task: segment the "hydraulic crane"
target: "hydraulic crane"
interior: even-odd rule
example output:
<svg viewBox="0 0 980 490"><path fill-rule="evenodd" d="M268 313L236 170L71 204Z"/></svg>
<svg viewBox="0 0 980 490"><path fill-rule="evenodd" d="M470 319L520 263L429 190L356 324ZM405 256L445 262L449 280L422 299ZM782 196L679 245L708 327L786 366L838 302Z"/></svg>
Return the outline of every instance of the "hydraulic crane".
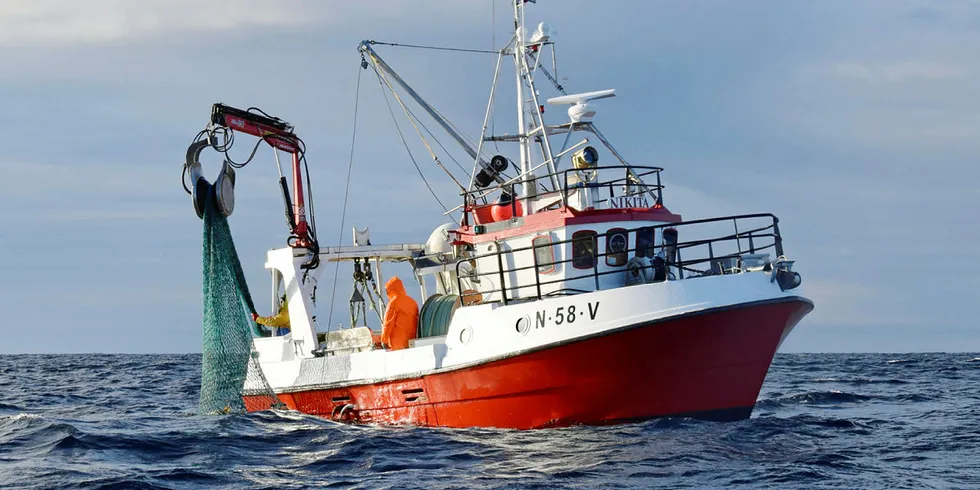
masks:
<svg viewBox="0 0 980 490"><path fill-rule="evenodd" d="M216 102L212 107L210 123L197 136L187 151L183 173L190 176L191 186L182 180L186 191L191 195L198 218L203 218L205 204L208 192L213 192L215 209L226 217L232 213L234 205L235 168L241 168L253 158L259 144L263 141L274 148L287 221L291 234L289 246L295 247L316 248L315 227L309 225L306 214L301 165L305 163L305 144L293 131L292 125L278 118L272 117L255 108L242 110ZM261 138L245 163L234 163L227 154L234 141L234 132L240 132ZM222 168L213 186L202 174L202 168L199 158L202 151L209 146L226 156ZM292 199L279 160L279 150L291 154L293 186Z"/></svg>

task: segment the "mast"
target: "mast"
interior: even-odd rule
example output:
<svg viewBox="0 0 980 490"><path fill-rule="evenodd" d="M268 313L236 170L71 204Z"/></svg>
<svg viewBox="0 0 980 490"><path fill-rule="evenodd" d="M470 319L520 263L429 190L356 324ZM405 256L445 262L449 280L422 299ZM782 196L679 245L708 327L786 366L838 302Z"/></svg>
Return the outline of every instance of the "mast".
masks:
<svg viewBox="0 0 980 490"><path fill-rule="evenodd" d="M525 212L529 214L534 212L529 201L537 195L537 182L534 171L538 168L545 167L555 191L559 188L553 152L551 147L549 131L543 118L543 107L539 101L534 79L534 74L539 67L541 56L546 45L551 44L549 40L551 28L542 22L530 38L530 44L525 39L526 33L524 12L525 2L534 0L514 0L515 26L515 45L514 54L517 88L518 110L518 136L521 172L520 179L522 186ZM537 140L542 160L541 164L533 165L531 161L531 138ZM533 66L529 63L529 59L533 59ZM528 50L535 55L530 57Z"/></svg>
<svg viewBox="0 0 980 490"><path fill-rule="evenodd" d="M530 174L528 132L525 122L525 116L524 85L523 81L525 76L522 59L524 55L525 45L524 13L523 6L524 0L514 0L515 26L515 40L514 59L515 63L517 107L521 181L524 200L524 209L530 211L529 199L532 189L528 184Z"/></svg>

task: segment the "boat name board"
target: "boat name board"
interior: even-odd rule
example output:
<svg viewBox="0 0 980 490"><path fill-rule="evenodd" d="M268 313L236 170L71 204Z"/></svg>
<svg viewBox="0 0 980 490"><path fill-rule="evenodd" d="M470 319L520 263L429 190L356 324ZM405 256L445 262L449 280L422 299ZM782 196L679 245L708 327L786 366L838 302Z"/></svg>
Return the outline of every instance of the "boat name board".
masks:
<svg viewBox="0 0 980 490"><path fill-rule="evenodd" d="M651 207L646 196L616 196L609 198L609 207L618 209L639 208L647 208Z"/></svg>
<svg viewBox="0 0 980 490"><path fill-rule="evenodd" d="M599 308L599 301L585 303L584 307L573 305L560 306L551 311L547 310L540 310L535 312L533 320L530 315L525 315L517 319L515 325L516 332L522 335L526 335L531 329L540 329L549 326L559 326L565 324L571 324L577 321L592 321L596 319Z"/></svg>

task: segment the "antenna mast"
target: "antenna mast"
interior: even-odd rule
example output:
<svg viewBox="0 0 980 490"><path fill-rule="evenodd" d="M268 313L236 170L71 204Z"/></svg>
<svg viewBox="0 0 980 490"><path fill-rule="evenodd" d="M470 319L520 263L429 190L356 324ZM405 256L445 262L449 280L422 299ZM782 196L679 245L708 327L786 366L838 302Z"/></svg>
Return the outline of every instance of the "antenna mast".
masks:
<svg viewBox="0 0 980 490"><path fill-rule="evenodd" d="M526 76L523 62L525 46L524 11L524 0L514 0L515 26L515 44L514 55L516 79L517 110L520 159L519 160L523 194L525 199L524 209L530 209L527 199L532 191L532 187L528 185L530 174L530 165L529 158L527 129L525 121L524 80ZM534 90L533 83L528 78L532 91Z"/></svg>
<svg viewBox="0 0 980 490"><path fill-rule="evenodd" d="M529 200L537 195L535 180L534 169L545 166L551 176L552 183L557 191L558 185L554 158L550 143L549 131L543 119L543 107L539 101L534 79L534 73L538 68L544 47L551 43L549 37L552 33L552 28L544 23L540 24L528 43L525 38L527 34L524 18L524 4L536 0L514 0L515 26L515 45L514 54L517 82L518 115L521 179L524 203L524 208L529 214L534 212ZM543 162L532 168L530 152L531 138L535 138L540 146ZM535 54L533 67L529 65L528 49ZM530 115L530 121L524 119Z"/></svg>

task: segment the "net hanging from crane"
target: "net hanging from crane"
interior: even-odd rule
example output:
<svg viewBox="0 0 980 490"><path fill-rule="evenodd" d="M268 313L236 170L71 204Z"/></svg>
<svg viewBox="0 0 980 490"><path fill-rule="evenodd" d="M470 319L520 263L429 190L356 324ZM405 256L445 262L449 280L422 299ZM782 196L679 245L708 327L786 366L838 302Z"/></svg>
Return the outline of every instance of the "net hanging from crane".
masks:
<svg viewBox="0 0 980 490"><path fill-rule="evenodd" d="M202 369L199 412L205 414L243 413L247 411L243 395L249 395L248 410L261 410L283 406L262 373L257 360L257 354L252 347L252 339L262 335L249 315L256 311L248 289L226 217L220 214L214 207L214 192L213 187L207 195L203 221L203 326Z"/></svg>

